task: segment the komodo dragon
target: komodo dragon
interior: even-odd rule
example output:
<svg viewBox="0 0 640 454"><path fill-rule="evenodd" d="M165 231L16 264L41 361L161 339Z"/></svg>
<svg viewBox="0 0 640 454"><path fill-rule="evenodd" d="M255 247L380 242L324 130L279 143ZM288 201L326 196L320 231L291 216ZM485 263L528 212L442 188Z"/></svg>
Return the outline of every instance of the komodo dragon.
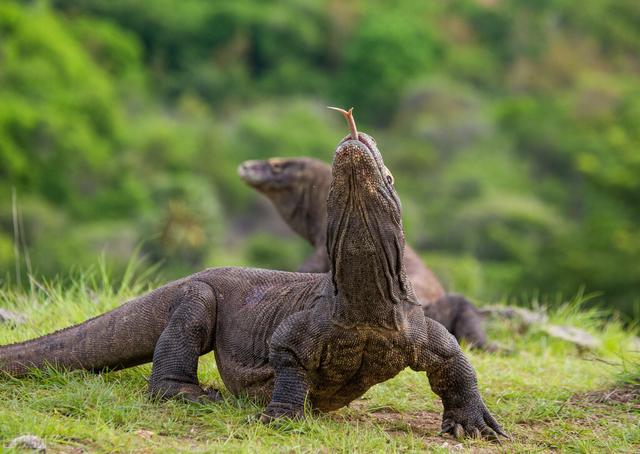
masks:
<svg viewBox="0 0 640 454"><path fill-rule="evenodd" d="M277 158L246 161L238 167L238 174L246 183L266 196L273 204L286 223L313 246L315 251L301 266L297 271L304 272L327 272L330 266L326 248L327 198L332 177L330 166L319 160L303 157L301 158ZM410 246L406 244L404 252L404 262L406 271L418 300L424 307L425 315L443 324L458 340L467 342L473 347L492 351L496 349L495 344L488 342L483 326L483 317L476 307L460 295L446 294L439 281Z"/></svg>
<svg viewBox="0 0 640 454"><path fill-rule="evenodd" d="M78 325L29 341L0 347L0 370L14 376L24 376L32 368L42 368L49 364L61 368L94 370L119 369L153 361L148 390L153 396L201 401L220 399L217 392L203 389L197 379L198 356L213 350L223 382L234 395L246 394L268 404L259 419L264 423L280 417L301 417L307 404L321 411L337 410L365 393L373 385L392 378L406 367L426 372L431 387L444 403L442 430L457 437L482 435L494 439L504 434L479 395L475 372L454 339L439 323L425 317L405 273L400 203L375 142L370 136L356 131L352 116L345 111L353 132L339 143L334 155L332 184L329 190L327 245L331 271L322 275L244 268L212 268L167 284L112 311Z"/></svg>

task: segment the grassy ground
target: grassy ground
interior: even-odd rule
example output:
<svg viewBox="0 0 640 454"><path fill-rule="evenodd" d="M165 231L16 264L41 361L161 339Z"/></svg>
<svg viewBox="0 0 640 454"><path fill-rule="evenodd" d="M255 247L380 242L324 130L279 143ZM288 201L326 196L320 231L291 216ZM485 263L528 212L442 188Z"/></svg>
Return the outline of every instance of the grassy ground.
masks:
<svg viewBox="0 0 640 454"><path fill-rule="evenodd" d="M513 439L500 446L481 440L457 441L437 435L440 423L441 405L438 398L431 392L425 376L408 370L389 381L375 387L348 408L327 415L311 415L305 421L287 423L280 427L266 427L249 420L261 409L250 401L235 398L225 391L225 403L205 406L152 402L144 395L149 366L100 375L79 372L65 373L48 371L21 381L0 376L0 450L14 437L25 434L35 434L45 439L50 452L181 452L341 452L406 451L541 452L559 450L573 452L640 452L640 400L637 386L632 384L640 374L637 353L632 353L631 336L617 322L602 323L594 311L579 311L579 304L571 304L551 314L553 321L581 327L601 338L604 347L594 352L580 352L573 346L534 330L523 333L511 322L490 322L489 327L492 338L512 349L511 355L467 352L478 372L481 391L489 407ZM0 291L0 307L25 313L30 321L14 328L0 324L0 344L19 341L75 323L114 307L125 299L146 290L130 278L116 291L102 289L113 287L104 274L96 273L99 278L79 277L73 286L64 290L57 284L36 284L31 292ZM224 389L211 354L201 358L200 378L204 382Z"/></svg>

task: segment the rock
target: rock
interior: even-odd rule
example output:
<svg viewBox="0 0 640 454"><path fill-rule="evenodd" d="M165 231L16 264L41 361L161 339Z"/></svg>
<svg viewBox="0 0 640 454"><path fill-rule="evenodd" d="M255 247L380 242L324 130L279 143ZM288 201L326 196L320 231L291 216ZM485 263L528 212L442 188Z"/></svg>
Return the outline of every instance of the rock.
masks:
<svg viewBox="0 0 640 454"><path fill-rule="evenodd" d="M144 439L148 439L147 440L152 438L154 434L154 432L146 430L140 429L135 432L136 435Z"/></svg>
<svg viewBox="0 0 640 454"><path fill-rule="evenodd" d="M487 306L480 309L480 312L484 315L495 317L499 317L519 321L525 325L530 326L536 324L543 324L547 322L548 318L546 314L542 311L536 312L524 308L513 306Z"/></svg>
<svg viewBox="0 0 640 454"><path fill-rule="evenodd" d="M18 313L13 312L0 308L0 323L11 323L16 325L21 324L26 322L26 317Z"/></svg>
<svg viewBox="0 0 640 454"><path fill-rule="evenodd" d="M40 438L34 435L24 435L13 439L9 444L8 448L26 449L40 453L46 453L46 445L44 441Z"/></svg>
<svg viewBox="0 0 640 454"><path fill-rule="evenodd" d="M599 348L601 346L601 342L599 339L585 331L574 327L555 325L547 325L542 330L552 337L558 338L574 344L580 348L591 349Z"/></svg>
<svg viewBox="0 0 640 454"><path fill-rule="evenodd" d="M525 331L534 326L552 337L561 339L571 343L582 349L595 349L601 347L601 341L596 337L581 329L569 326L565 326L549 324L547 315L542 311L534 311L514 306L488 306L480 309L481 314L493 317L497 317L512 320L520 323Z"/></svg>

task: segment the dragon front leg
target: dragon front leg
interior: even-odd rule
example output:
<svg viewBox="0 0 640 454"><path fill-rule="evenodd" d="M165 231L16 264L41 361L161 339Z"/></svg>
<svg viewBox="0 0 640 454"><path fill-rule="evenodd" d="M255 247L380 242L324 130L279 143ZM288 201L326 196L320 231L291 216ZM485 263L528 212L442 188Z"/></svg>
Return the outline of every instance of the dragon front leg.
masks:
<svg viewBox="0 0 640 454"><path fill-rule="evenodd" d="M319 347L319 337L312 332L314 324L309 323L310 313L305 310L290 317L282 322L275 331L271 339L269 361L275 372L275 379L270 402L260 417L260 422L267 423L278 418L284 417L293 419L303 417L306 403L310 388L309 370L318 366L312 358L317 358L317 351Z"/></svg>
<svg viewBox="0 0 640 454"><path fill-rule="evenodd" d="M417 362L412 368L422 371L426 371L432 390L441 397L444 408L442 427L442 432L451 434L457 438L470 437L483 437L495 440L499 440L498 436L508 437L493 417L489 412L478 391L475 371L461 350L454 337L439 323L425 317L425 323L416 335L417 351Z"/></svg>
<svg viewBox="0 0 640 454"><path fill-rule="evenodd" d="M260 416L260 422L267 423L278 418L284 417L294 419L300 418L304 416L304 410L309 388L309 384L306 371L298 364L297 360L293 354L289 352L282 351L273 353L270 360L274 365L276 369L276 373L272 397L270 402L264 411Z"/></svg>

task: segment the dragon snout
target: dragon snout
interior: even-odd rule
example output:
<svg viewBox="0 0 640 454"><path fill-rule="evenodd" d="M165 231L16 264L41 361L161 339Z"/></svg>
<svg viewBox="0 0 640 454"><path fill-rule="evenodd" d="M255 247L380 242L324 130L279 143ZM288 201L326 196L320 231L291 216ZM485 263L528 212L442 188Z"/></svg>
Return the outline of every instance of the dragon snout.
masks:
<svg viewBox="0 0 640 454"><path fill-rule="evenodd" d="M265 172L265 162L256 160L252 160L250 161L245 161L240 164L237 169L237 173L242 180L248 183L257 183L261 182L264 178Z"/></svg>

